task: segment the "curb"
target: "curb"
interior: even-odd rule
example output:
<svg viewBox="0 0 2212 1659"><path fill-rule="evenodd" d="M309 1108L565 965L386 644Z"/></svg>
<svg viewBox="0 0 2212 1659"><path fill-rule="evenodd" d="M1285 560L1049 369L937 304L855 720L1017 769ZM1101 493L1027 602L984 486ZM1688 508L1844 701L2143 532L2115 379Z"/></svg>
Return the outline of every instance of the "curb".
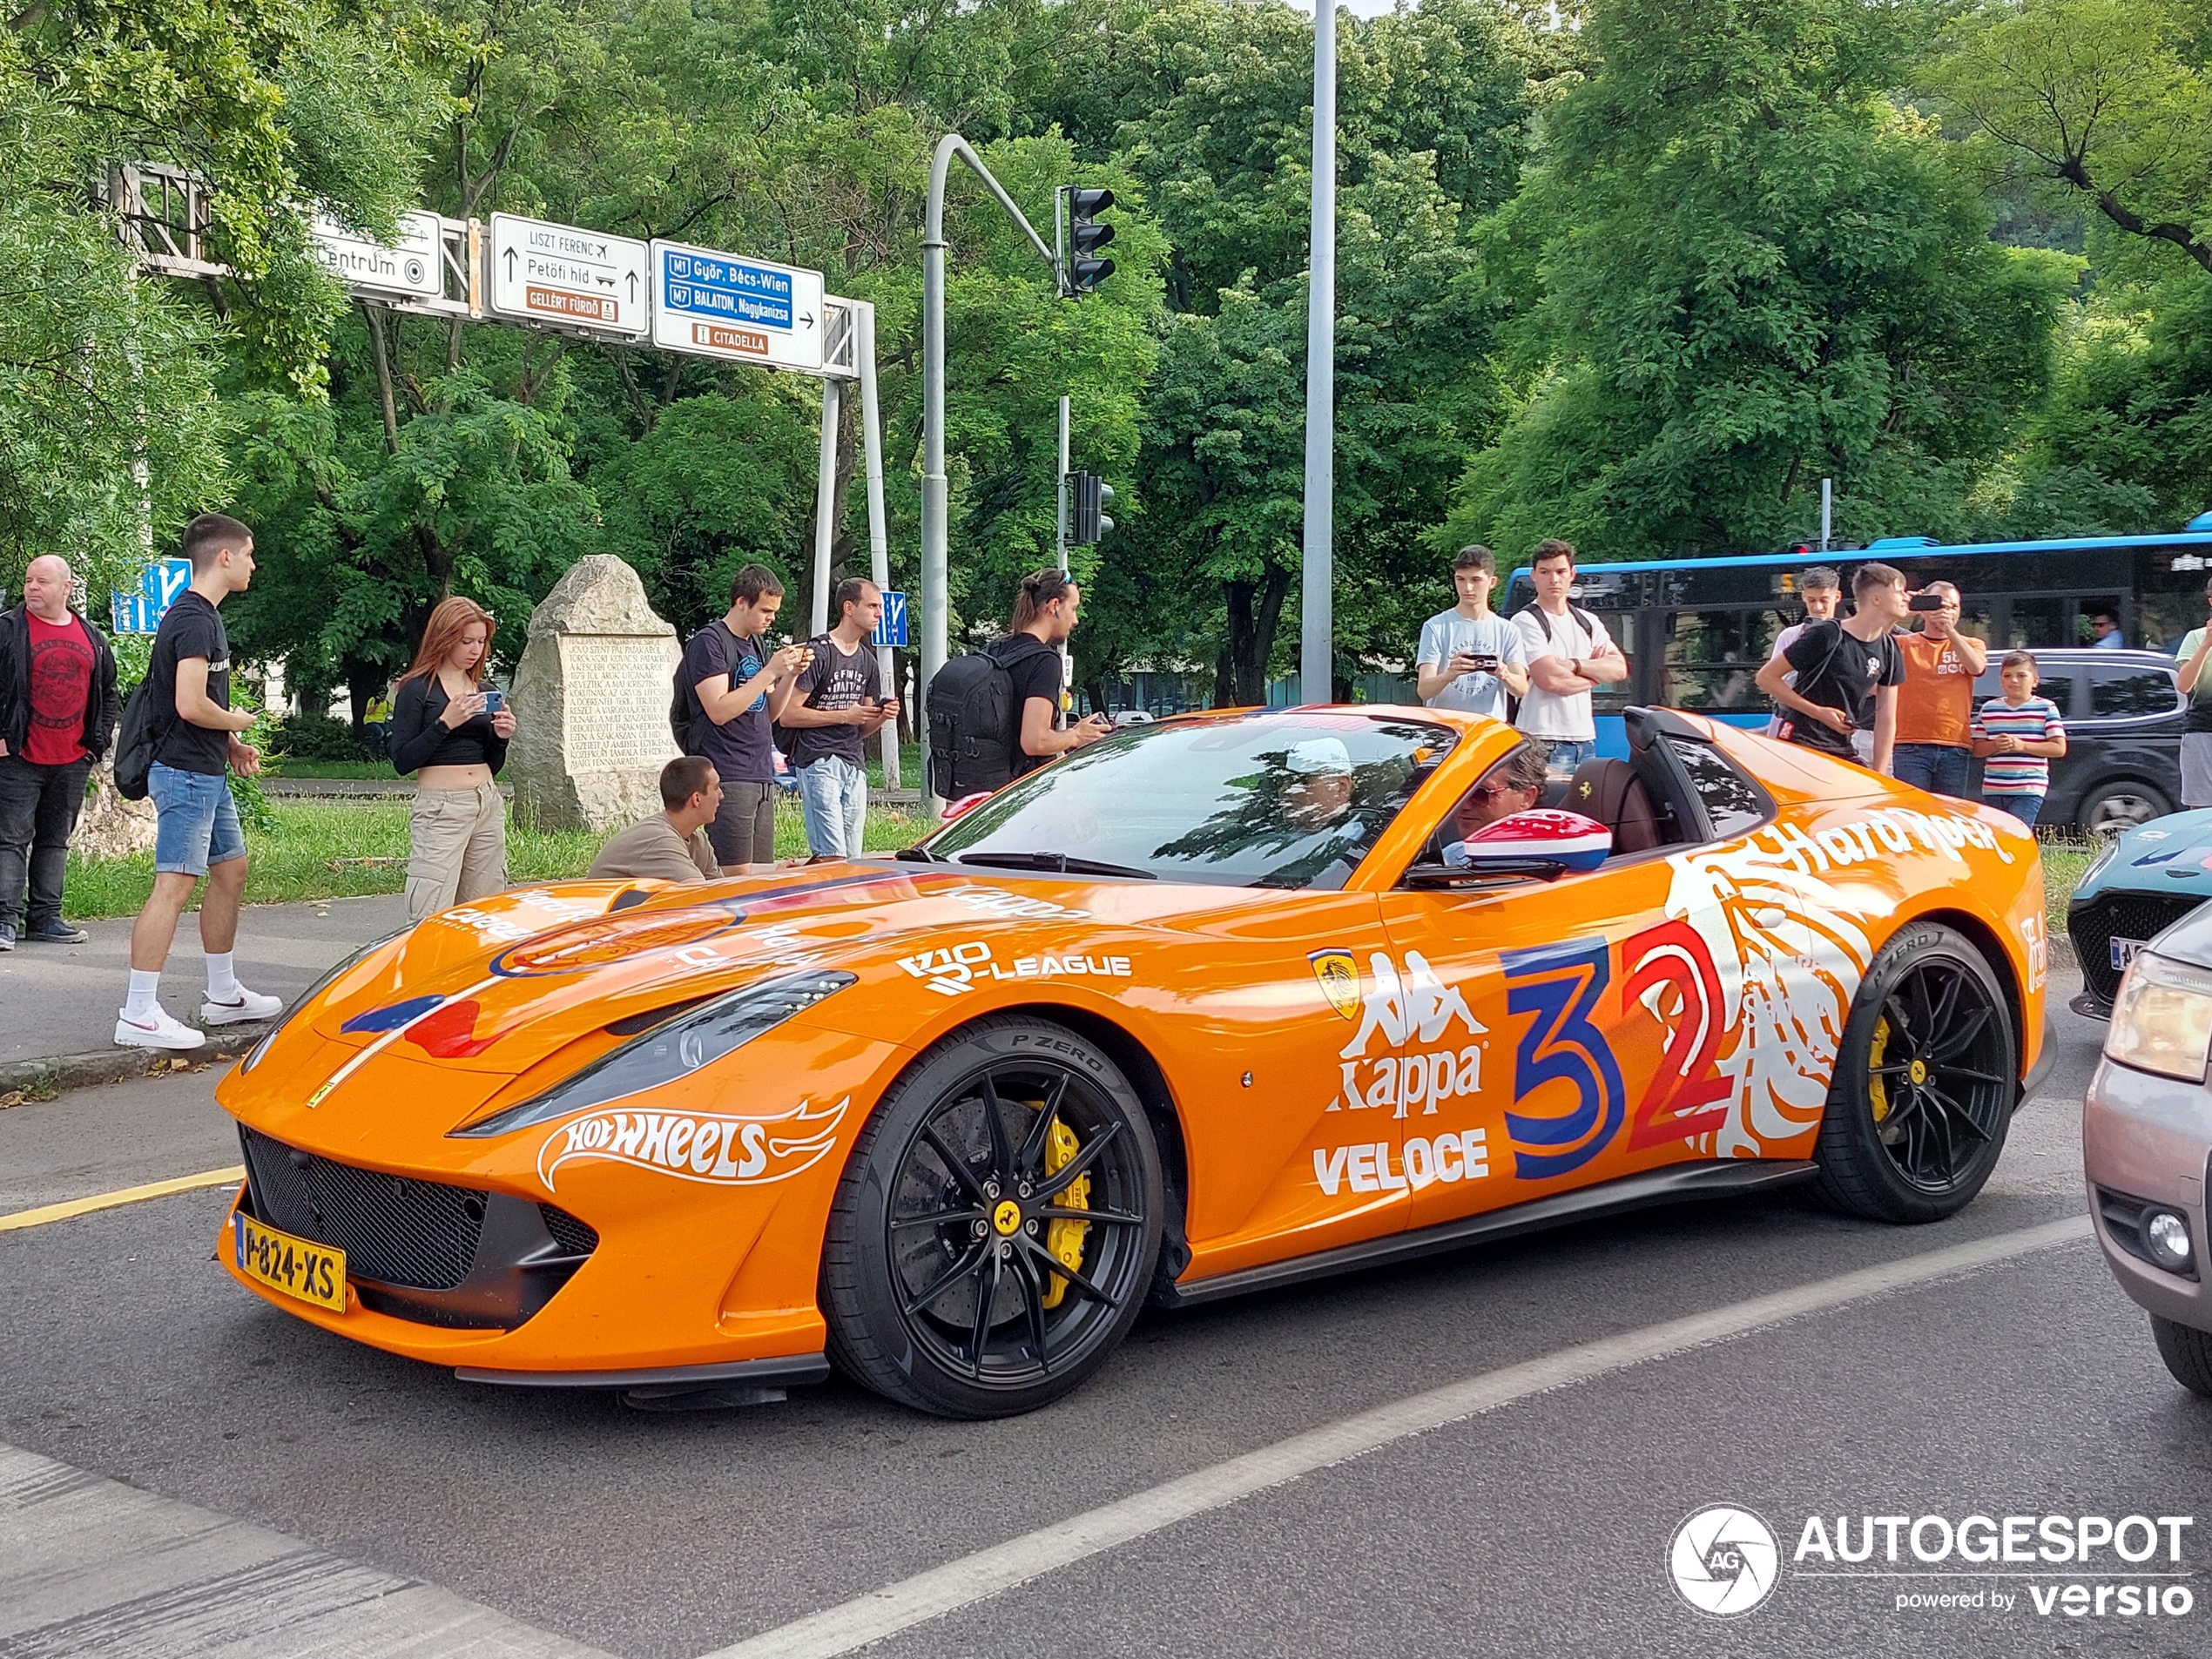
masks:
<svg viewBox="0 0 2212 1659"><path fill-rule="evenodd" d="M172 1058L195 1062L237 1057L258 1042L268 1028L262 1026L242 1031L228 1031L210 1039L196 1050L179 1051L116 1048L89 1053L0 1063L0 1094L51 1089L57 1091L110 1083L165 1072Z"/></svg>
<svg viewBox="0 0 2212 1659"><path fill-rule="evenodd" d="M2047 961L2048 971L2054 972L2080 973L2079 959L2070 936L2061 934L2047 937Z"/></svg>

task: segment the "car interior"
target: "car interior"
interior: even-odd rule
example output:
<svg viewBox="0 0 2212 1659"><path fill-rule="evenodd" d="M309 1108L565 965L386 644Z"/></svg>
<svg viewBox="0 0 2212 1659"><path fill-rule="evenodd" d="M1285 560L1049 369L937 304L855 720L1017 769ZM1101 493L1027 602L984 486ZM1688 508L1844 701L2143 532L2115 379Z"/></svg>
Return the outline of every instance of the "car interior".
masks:
<svg viewBox="0 0 2212 1659"><path fill-rule="evenodd" d="M1631 756L1628 759L1596 758L1582 764L1571 778L1549 780L1539 806L1575 812L1605 825L1614 837L1607 867L1681 847L1739 837L1771 818L1775 809L1770 796L1685 720L1669 710L1633 707L1623 711ZM1471 807L1473 787L1440 825L1414 870L1442 867L1444 846L1464 834L1460 815ZM1479 821L1470 812L1468 826Z"/></svg>

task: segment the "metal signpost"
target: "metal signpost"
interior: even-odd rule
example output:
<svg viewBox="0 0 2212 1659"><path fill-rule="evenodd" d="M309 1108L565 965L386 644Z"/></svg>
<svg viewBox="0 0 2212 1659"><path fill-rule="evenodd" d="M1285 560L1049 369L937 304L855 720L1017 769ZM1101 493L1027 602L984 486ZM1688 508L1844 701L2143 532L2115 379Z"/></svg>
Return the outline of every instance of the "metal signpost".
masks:
<svg viewBox="0 0 2212 1659"><path fill-rule="evenodd" d="M553 328L629 339L643 337L650 327L650 253L644 241L503 213L494 213L489 225L489 307L493 314Z"/></svg>
<svg viewBox="0 0 2212 1659"><path fill-rule="evenodd" d="M1332 701L1333 688L1333 348L1335 318L1335 243L1336 97L1335 0L1319 0L1315 8L1315 62L1310 251L1301 612L1301 703L1323 704Z"/></svg>
<svg viewBox="0 0 2212 1659"><path fill-rule="evenodd" d="M157 632L164 615L191 583L192 564L184 557L150 562L140 572L139 588L136 592L113 591L111 597L112 630L118 634L152 635Z"/></svg>
<svg viewBox="0 0 2212 1659"><path fill-rule="evenodd" d="M825 286L821 273L658 239L651 246L653 283L652 344L662 348L818 374L823 368Z"/></svg>

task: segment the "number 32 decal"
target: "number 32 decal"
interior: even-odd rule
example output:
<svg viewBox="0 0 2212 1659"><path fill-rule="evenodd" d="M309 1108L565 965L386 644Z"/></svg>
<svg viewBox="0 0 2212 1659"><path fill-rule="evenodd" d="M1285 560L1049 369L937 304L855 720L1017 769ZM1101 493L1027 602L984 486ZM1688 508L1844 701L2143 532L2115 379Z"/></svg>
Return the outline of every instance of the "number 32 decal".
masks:
<svg viewBox="0 0 2212 1659"><path fill-rule="evenodd" d="M1532 1015L1518 1038L1514 1086L1516 1107L1548 1083L1566 1082L1574 1091L1574 1103L1565 1110L1541 1115L1509 1109L1506 1116L1519 1179L1541 1181L1579 1170L1614 1140L1626 1116L1622 1073L1605 1035L1593 1022L1609 983L1609 948L1603 937L1594 936L1554 946L1502 952L1509 1015ZM1724 1016L1717 974L1703 939L1681 920L1670 920L1625 941L1619 1010L1623 1016L1642 1002L1665 1030L1662 1054L1629 1135L1628 1150L1635 1151L1713 1132L1726 1121L1729 1085L1714 1067Z"/></svg>

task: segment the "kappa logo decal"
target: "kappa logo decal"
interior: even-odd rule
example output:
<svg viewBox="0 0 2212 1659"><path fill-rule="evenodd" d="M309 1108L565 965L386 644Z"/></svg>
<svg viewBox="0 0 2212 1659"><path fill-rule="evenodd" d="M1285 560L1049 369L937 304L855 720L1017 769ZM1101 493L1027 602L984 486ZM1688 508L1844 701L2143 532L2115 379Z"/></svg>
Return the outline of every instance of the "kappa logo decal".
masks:
<svg viewBox="0 0 2212 1659"><path fill-rule="evenodd" d="M768 1184L789 1179L813 1166L832 1150L839 1124L849 1106L849 1096L833 1105L812 1110L806 1101L779 1115L732 1116L614 1110L596 1111L560 1127L542 1145L537 1163L539 1177L550 1192L558 1170L570 1163L604 1161L623 1163L691 1181L723 1185Z"/></svg>
<svg viewBox="0 0 2212 1659"><path fill-rule="evenodd" d="M1361 1110L1392 1106L1393 1118L1406 1118L1411 1107L1420 1103L1424 1115L1434 1115L1444 1099L1477 1095L1481 1088L1480 1042L1447 1047L1456 1022L1468 1036L1480 1039L1488 1030L1474 1016L1459 988L1445 985L1418 950L1405 953L1403 975L1386 952L1372 952L1364 991L1352 952L1339 948L1313 953L1310 959L1332 1005L1347 1021L1357 1017L1359 1028L1340 1049L1339 1090L1327 1110ZM1366 1053L1379 1035L1386 1052L1370 1061ZM1342 977L1342 991L1331 989L1332 980Z"/></svg>

